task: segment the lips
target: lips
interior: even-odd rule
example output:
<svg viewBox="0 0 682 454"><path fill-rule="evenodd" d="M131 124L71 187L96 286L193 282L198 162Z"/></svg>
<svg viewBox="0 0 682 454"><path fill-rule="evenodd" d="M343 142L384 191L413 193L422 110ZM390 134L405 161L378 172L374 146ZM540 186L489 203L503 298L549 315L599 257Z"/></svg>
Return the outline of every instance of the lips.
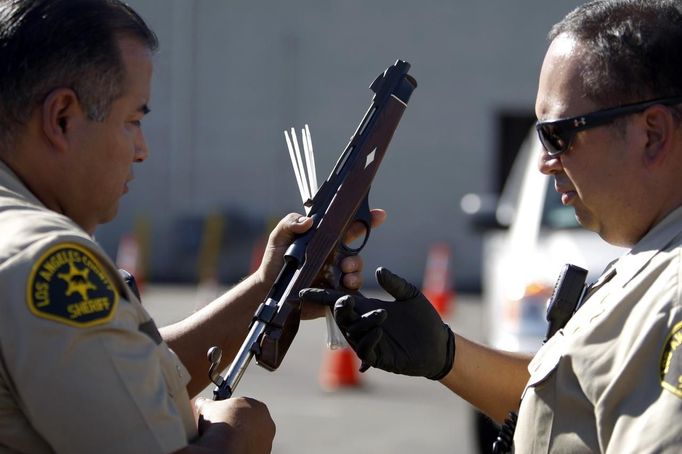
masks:
<svg viewBox="0 0 682 454"><path fill-rule="evenodd" d="M573 189L566 186L562 186L556 181L555 186L555 191L561 194L561 198L562 204L566 205L570 205L574 201L577 196L577 192Z"/></svg>
<svg viewBox="0 0 682 454"><path fill-rule="evenodd" d="M561 198L562 204L567 205L571 205L575 199L576 199L577 195L575 191L568 191L570 192L562 193Z"/></svg>

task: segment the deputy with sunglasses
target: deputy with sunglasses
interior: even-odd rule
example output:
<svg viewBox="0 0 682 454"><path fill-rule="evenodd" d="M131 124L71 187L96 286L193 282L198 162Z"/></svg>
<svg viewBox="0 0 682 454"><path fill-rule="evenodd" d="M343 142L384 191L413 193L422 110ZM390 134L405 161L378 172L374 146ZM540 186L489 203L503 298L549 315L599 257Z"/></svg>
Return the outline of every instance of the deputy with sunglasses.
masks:
<svg viewBox="0 0 682 454"><path fill-rule="evenodd" d="M436 379L499 422L510 409L519 413L513 441L516 453L570 452L577 453L606 452L610 453L679 452L682 448L682 295L682 124L682 16L679 2L659 0L593 1L568 14L550 33L550 44L541 71L536 104L537 130L545 151L539 157L540 172L552 176L563 203L573 207L578 221L610 243L631 248L630 252L612 264L592 287L573 317L531 359L492 350L454 334L415 287L383 268L377 271L378 281L397 301L384 301L311 289L302 291L306 300L334 304L334 316L363 362L363 369L372 366L396 373Z"/></svg>

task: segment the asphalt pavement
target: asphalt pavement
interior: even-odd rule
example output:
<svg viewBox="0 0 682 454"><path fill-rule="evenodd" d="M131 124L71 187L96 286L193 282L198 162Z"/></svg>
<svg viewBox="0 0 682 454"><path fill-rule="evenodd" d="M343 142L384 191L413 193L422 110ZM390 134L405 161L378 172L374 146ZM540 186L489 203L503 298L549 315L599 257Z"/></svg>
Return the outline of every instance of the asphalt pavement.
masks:
<svg viewBox="0 0 682 454"><path fill-rule="evenodd" d="M470 406L439 383L425 379L400 376L373 369L359 375L358 386L326 392L320 384L321 371L327 354L325 320L321 319L303 323L280 368L271 373L252 362L238 386L235 394L253 397L266 403L277 426L277 432L273 447L273 454L304 454L308 453L333 454L382 454L475 453L474 444L472 411ZM193 311L212 295L215 289L198 289L187 286L152 286L145 287L142 300L160 326L173 322ZM446 320L456 331L474 339L480 338L481 313L478 295L457 295ZM202 393L211 396L211 388Z"/></svg>

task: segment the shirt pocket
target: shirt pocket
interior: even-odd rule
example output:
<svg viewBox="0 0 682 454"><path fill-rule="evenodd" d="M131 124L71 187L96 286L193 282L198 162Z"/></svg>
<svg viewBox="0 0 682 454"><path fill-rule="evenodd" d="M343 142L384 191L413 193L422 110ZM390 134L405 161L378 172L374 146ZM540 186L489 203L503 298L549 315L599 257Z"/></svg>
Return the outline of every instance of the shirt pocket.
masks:
<svg viewBox="0 0 682 454"><path fill-rule="evenodd" d="M197 436L197 427L186 386L189 382L191 378L188 371L174 352L164 343L157 346L159 350L161 366L166 387L169 397L174 403L177 411L182 421L187 440L191 440Z"/></svg>
<svg viewBox="0 0 682 454"><path fill-rule="evenodd" d="M540 350L529 364L528 369L530 374L530 378L523 393L518 418L514 441L516 452L549 452L550 443L554 418L554 410L556 402L556 372L563 354L563 333L560 329Z"/></svg>
<svg viewBox="0 0 682 454"><path fill-rule="evenodd" d="M153 319L149 318L138 325L138 330L143 333L156 344L155 353L158 359L169 395L174 398L179 395L185 389L187 384L190 380L189 373L175 353L173 352L163 340ZM144 320L146 313L140 304L137 307L143 315Z"/></svg>
<svg viewBox="0 0 682 454"><path fill-rule="evenodd" d="M173 398L182 395L186 390L186 386L189 381L189 373L176 355L164 342L157 346L157 353L161 366L164 379L168 390L168 394Z"/></svg>

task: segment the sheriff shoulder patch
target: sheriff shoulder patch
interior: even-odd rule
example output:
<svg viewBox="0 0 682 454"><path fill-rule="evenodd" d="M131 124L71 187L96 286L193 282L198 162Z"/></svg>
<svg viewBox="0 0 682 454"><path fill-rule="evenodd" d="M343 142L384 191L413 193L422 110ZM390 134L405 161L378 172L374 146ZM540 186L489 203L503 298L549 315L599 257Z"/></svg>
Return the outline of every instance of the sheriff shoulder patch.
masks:
<svg viewBox="0 0 682 454"><path fill-rule="evenodd" d="M78 327L86 327L108 322L113 316L119 297L112 281L99 260L89 249L74 243L64 243L51 248L44 253L35 263L27 284L27 303L30 310L36 316Z"/></svg>
<svg viewBox="0 0 682 454"><path fill-rule="evenodd" d="M666 340L662 354L660 364L660 372L661 386L665 389L673 393L679 397L682 397L682 347L682 321L673 327Z"/></svg>

